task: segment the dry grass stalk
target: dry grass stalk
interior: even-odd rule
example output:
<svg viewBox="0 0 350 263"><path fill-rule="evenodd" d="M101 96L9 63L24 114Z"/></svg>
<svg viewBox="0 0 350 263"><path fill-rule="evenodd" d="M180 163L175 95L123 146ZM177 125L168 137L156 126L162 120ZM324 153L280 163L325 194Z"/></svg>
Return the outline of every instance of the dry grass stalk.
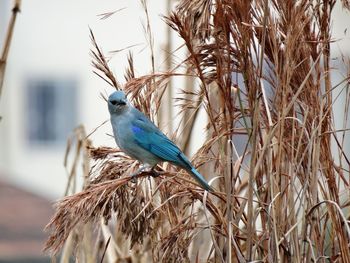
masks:
<svg viewBox="0 0 350 263"><path fill-rule="evenodd" d="M7 60L8 55L13 33L16 20L17 16L20 11L21 5L21 0L15 0L14 3L12 10L12 14L10 19L2 49L3 49L1 54L0 61L0 99L2 92L4 79Z"/></svg>
<svg viewBox="0 0 350 263"><path fill-rule="evenodd" d="M106 82L111 86L117 88L115 89L120 89L120 85L115 78L113 73L109 67L108 62L102 51L98 45L94 35L91 29L90 30L90 35L91 41L94 47L94 50L91 50L92 61L92 65L94 68L94 73Z"/></svg>
<svg viewBox="0 0 350 263"><path fill-rule="evenodd" d="M118 259L136 262L210 262L350 262L348 215L349 207L349 161L344 146L348 124L345 116L342 130L335 130L333 111L334 101L333 94L336 90L350 102L349 75L337 87L332 85L330 73L334 70L330 65L331 16L335 1L262 1L239 1L182 0L166 22L183 40L189 56L170 72L154 73L136 77L131 54L126 75L127 83L122 87L115 79L94 38L94 65L99 75L114 87L124 89L137 107L153 118L155 113L151 108L158 108L162 99L161 95L169 78L182 74L176 70L186 65L190 78L195 77L199 84L199 91L187 93L186 99L180 98L176 102L182 113L192 113L194 123L199 118L196 112L203 106L208 119L207 129L208 139L193 157L193 162L197 168L211 163L211 172L217 192L207 196L182 172L166 164L157 168L161 176L152 178L152 173L140 173L138 184L131 184L129 175L137 168L137 163L115 149L88 147L93 166L84 190L61 200L57 205L57 212L48 226L53 231L46 248L58 252L69 235L75 228L92 221L99 233L99 219L115 223L112 249L117 252ZM101 256L109 239L105 237L102 241ZM349 8L349 1L342 1L344 7ZM332 145L337 148L336 154L330 150ZM347 104L343 114L349 114Z"/></svg>

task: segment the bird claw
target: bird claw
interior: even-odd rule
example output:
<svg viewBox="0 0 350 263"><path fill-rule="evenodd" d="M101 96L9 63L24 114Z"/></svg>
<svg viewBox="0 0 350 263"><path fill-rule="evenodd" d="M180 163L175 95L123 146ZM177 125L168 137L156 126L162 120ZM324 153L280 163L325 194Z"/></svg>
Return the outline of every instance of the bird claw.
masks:
<svg viewBox="0 0 350 263"><path fill-rule="evenodd" d="M131 176L131 182L135 184L137 183L137 175L140 173L133 173Z"/></svg>
<svg viewBox="0 0 350 263"><path fill-rule="evenodd" d="M137 171L132 174L131 175L131 182L136 184L137 182L137 176L145 170L145 167L143 166L141 167L137 170Z"/></svg>
<svg viewBox="0 0 350 263"><path fill-rule="evenodd" d="M137 182L137 176L142 173L145 172L147 167L140 167L142 168L138 169L135 173L131 174L131 182L136 184ZM151 176L155 178L155 177L159 177L160 175L160 173L159 173L152 168L150 168L152 169L146 172L149 172Z"/></svg>
<svg viewBox="0 0 350 263"><path fill-rule="evenodd" d="M150 175L155 178L161 176L159 175L161 174L156 171L152 169L150 172Z"/></svg>

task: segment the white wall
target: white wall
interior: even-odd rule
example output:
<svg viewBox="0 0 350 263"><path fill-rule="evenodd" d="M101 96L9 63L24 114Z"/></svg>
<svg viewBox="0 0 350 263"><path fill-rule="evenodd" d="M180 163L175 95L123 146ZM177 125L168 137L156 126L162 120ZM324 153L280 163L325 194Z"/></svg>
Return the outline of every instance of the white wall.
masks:
<svg viewBox="0 0 350 263"><path fill-rule="evenodd" d="M333 86L337 85L344 80L345 77L349 76L350 68L350 11L344 11L341 6L341 5L339 0L335 6L332 19L333 19L332 28L332 38L335 42L331 44L333 73L331 74ZM350 129L350 122L348 121L346 127L344 124L344 114L346 103L346 89L344 89L346 82L333 90L334 116L335 130ZM348 130L345 134L343 148L348 157L350 153L350 134ZM335 160L337 163L339 154L338 147L333 139L333 151ZM336 133L339 142L342 142L343 133ZM344 58L345 60L348 65L344 65ZM350 121L350 116L347 117ZM345 163L343 158L343 165Z"/></svg>

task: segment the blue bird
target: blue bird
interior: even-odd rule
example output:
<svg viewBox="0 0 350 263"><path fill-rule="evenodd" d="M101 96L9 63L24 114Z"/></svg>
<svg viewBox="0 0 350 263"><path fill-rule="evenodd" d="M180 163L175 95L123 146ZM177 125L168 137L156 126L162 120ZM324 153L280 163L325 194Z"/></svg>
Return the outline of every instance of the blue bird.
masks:
<svg viewBox="0 0 350 263"><path fill-rule="evenodd" d="M139 172L148 168L153 168L160 162L166 161L184 169L192 175L204 190L212 191L212 189L201 174L196 170L181 150L142 113L131 105L127 100L124 91L116 91L109 96L108 103L108 107L110 114L110 119L112 126L115 140L120 149L122 150L131 157L141 162L143 165Z"/></svg>

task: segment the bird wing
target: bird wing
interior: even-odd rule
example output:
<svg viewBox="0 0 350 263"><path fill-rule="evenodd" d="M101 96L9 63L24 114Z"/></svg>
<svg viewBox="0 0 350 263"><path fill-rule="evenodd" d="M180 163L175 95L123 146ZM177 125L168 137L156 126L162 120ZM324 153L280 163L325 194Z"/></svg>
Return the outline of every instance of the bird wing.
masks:
<svg viewBox="0 0 350 263"><path fill-rule="evenodd" d="M187 158L177 146L165 135L144 115L136 109L134 109L131 124L131 128L134 135L134 139L138 145L144 149L150 152L162 160L170 162L183 168L190 172L190 173L200 184L205 190L209 191L213 191L204 178L192 165Z"/></svg>
<svg viewBox="0 0 350 263"><path fill-rule="evenodd" d="M178 147L168 138L149 120L142 114L142 115L137 114L138 116L132 120L132 130L134 134L134 138L138 145L150 152L159 158L165 161L171 162L184 168L191 168L192 166L186 157Z"/></svg>

